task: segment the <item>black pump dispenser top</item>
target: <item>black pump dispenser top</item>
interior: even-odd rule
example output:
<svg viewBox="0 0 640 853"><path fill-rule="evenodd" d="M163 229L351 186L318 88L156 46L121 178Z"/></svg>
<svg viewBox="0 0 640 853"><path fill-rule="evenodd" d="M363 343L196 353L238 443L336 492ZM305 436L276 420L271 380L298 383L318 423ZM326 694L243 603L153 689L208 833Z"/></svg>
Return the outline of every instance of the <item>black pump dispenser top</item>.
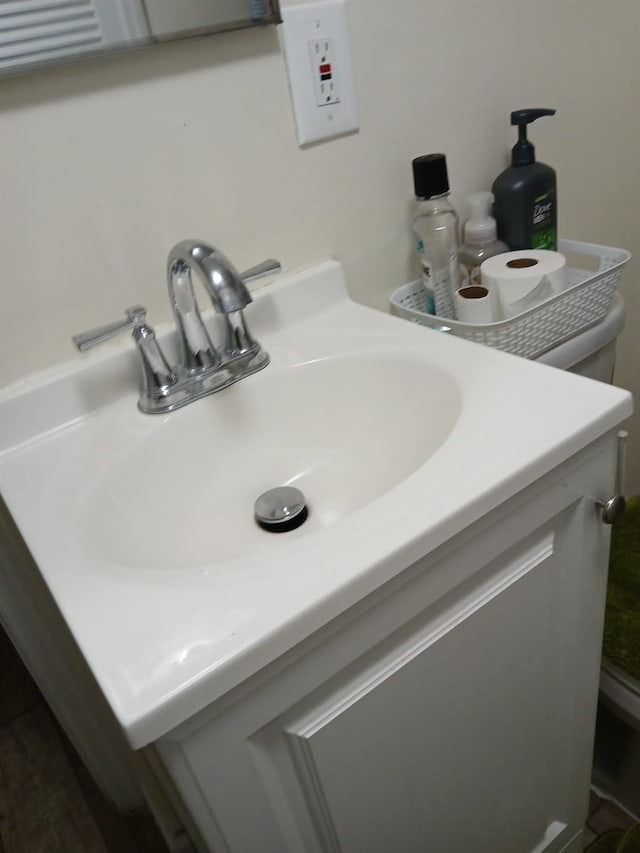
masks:
<svg viewBox="0 0 640 853"><path fill-rule="evenodd" d="M532 143L527 139L527 125L540 117L554 115L556 111L555 109L548 109L539 108L535 109L523 109L511 112L511 125L518 125L519 138L516 144L512 149L512 166L525 166L535 162L535 149Z"/></svg>

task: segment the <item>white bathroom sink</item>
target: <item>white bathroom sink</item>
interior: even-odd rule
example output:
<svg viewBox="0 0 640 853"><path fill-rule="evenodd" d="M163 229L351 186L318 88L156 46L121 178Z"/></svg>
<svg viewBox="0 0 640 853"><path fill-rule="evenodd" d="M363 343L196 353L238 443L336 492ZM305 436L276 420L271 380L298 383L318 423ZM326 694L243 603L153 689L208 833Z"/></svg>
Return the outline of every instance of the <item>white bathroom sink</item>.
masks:
<svg viewBox="0 0 640 853"><path fill-rule="evenodd" d="M253 332L271 357L270 366L231 387L168 415L143 415L136 409L136 356L131 347L75 359L66 366L7 388L1 396L0 482L3 496L82 652L134 748L150 742L201 709L470 524L614 426L631 411L628 393L477 346L357 305L347 298L341 265L326 262L259 292L246 314ZM253 518L254 501L265 489L292 484L304 493L310 513L297 530L275 534L259 529ZM168 328L158 336L170 345L173 333Z"/></svg>
<svg viewBox="0 0 640 853"><path fill-rule="evenodd" d="M121 432L109 437L113 425L104 422L99 443L117 446L92 480L82 507L79 525L88 544L119 565L147 569L178 569L217 564L239 556L281 551L285 540L258 527L254 520L254 502L261 493L276 486L293 485L303 492L310 513L304 525L288 534L288 539L304 536L345 519L350 513L383 494L419 468L443 443L455 424L462 404L458 386L450 375L439 369L426 370L420 360L369 353L359 358L351 354L284 365L276 363L253 381L244 381L142 430ZM175 528L181 532L178 536L157 535Z"/></svg>

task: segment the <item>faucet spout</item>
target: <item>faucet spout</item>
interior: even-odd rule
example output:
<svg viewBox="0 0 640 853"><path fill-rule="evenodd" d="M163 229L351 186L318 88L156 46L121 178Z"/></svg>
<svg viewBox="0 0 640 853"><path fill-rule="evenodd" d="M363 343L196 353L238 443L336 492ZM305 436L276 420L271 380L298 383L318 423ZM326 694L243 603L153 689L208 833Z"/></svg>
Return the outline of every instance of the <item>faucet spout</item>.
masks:
<svg viewBox="0 0 640 853"><path fill-rule="evenodd" d="M172 271L182 269L186 266L199 272L208 294L216 311L223 314L229 314L242 309L252 302L252 298L239 273L223 252L202 242L193 240L184 240L175 245L169 254L168 262L171 291Z"/></svg>
<svg viewBox="0 0 640 853"><path fill-rule="evenodd" d="M254 365L267 363L268 357L262 350L249 331L242 310L253 301L245 282L280 270L280 262L270 259L240 274L223 252L203 242L191 239L178 242L168 254L168 274L169 294L178 329L183 366L192 374L219 368L221 361L227 363L241 359L251 359ZM202 320L194 293L191 277L191 270L196 270L201 278L216 312L222 316L224 327L224 343L221 354L215 350Z"/></svg>

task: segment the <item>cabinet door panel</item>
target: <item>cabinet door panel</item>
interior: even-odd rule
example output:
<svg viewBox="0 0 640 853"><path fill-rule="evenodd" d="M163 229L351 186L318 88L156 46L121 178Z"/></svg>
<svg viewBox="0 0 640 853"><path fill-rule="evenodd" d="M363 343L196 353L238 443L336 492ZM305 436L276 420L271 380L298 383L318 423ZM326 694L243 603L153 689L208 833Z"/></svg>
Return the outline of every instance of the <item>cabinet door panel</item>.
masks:
<svg viewBox="0 0 640 853"><path fill-rule="evenodd" d="M559 518L552 528L541 530L500 560L480 571L475 586L414 628L400 641L392 637L359 674L333 692L324 691L318 702L279 723L323 849L348 853L421 853L473 849L487 852L543 849L566 828L562 790L553 780L566 775L567 749L549 750L550 741L558 742L558 725L566 734L567 712L559 685L575 647L561 622L563 597L559 587L570 580L563 548L565 524Z"/></svg>
<svg viewBox="0 0 640 853"><path fill-rule="evenodd" d="M581 848L580 835L586 816L606 577L608 529L599 522L593 500L580 495L605 492L612 468L605 456L517 504L496 523L468 536L441 561L426 562L408 583L328 636L211 715L192 721L158 748L205 841L202 849L250 853L454 853L556 853Z"/></svg>

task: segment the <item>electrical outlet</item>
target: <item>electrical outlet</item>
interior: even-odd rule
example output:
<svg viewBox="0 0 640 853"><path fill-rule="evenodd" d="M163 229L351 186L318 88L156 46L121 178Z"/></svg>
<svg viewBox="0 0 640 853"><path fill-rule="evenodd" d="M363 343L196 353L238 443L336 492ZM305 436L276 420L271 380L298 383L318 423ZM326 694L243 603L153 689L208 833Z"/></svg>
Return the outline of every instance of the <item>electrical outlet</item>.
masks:
<svg viewBox="0 0 640 853"><path fill-rule="evenodd" d="M282 8L283 23L282 37L296 122L298 140L301 145L340 135L359 129L344 0L324 0L317 2Z"/></svg>
<svg viewBox="0 0 640 853"><path fill-rule="evenodd" d="M324 38L310 42L308 46L310 55L316 98L316 106L321 107L340 102L336 74L336 65L334 57L333 39Z"/></svg>

